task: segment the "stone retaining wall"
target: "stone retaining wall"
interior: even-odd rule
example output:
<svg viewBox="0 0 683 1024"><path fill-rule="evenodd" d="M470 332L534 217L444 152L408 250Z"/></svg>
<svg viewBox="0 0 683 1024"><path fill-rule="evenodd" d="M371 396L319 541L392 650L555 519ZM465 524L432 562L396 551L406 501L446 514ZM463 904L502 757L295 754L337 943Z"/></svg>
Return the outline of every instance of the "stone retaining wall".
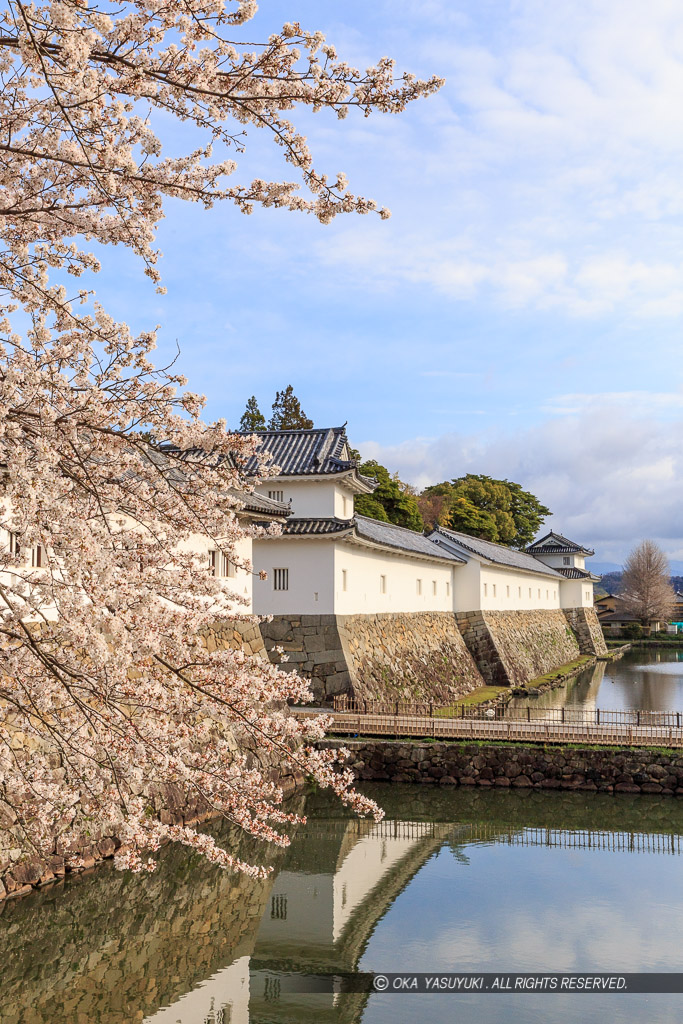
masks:
<svg viewBox="0 0 683 1024"><path fill-rule="evenodd" d="M598 749L556 746L549 747L514 744L435 743L427 744L415 743L325 740L319 745L327 747L344 746L350 750L349 766L359 780L402 782L448 786L469 786L577 790L583 792L635 793L683 796L683 751L664 752L642 748Z"/></svg>
<svg viewBox="0 0 683 1024"><path fill-rule="evenodd" d="M564 609L565 617L576 636L581 653L594 656L603 657L607 655L607 648L602 630L596 612L594 608L578 608Z"/></svg>
<svg viewBox="0 0 683 1024"><path fill-rule="evenodd" d="M466 644L487 684L502 686L522 686L530 681L578 658L581 652L579 643L561 610L542 610L506 611L479 611L457 614L456 619Z"/></svg>
<svg viewBox="0 0 683 1024"><path fill-rule="evenodd" d="M276 664L281 663L281 657L275 649L279 645L288 657L284 667L293 667L310 680L316 702L329 702L335 694L346 693L363 698L445 701L459 697L482 685L483 679L467 649L452 612L430 613L384 613L348 616L322 615L274 616L272 620L261 624L262 636L271 660Z"/></svg>
<svg viewBox="0 0 683 1024"><path fill-rule="evenodd" d="M353 695L365 699L430 700L444 702L458 698L483 685L483 679L468 650L452 613L446 612L418 613L381 613L372 615L338 616L338 629L349 670Z"/></svg>
<svg viewBox="0 0 683 1024"><path fill-rule="evenodd" d="M329 701L334 695L350 692L351 679L337 624L337 615L274 615L271 620L261 622L260 627L266 651L271 661L277 665L282 663L281 655L274 649L279 646L287 657L283 669L293 668L309 681L316 701L323 702Z"/></svg>
<svg viewBox="0 0 683 1024"><path fill-rule="evenodd" d="M248 654L258 655L263 658L267 658L267 654L261 634L258 621L253 621L237 619L216 620L216 622L204 632L207 648L211 652L217 649L242 649Z"/></svg>

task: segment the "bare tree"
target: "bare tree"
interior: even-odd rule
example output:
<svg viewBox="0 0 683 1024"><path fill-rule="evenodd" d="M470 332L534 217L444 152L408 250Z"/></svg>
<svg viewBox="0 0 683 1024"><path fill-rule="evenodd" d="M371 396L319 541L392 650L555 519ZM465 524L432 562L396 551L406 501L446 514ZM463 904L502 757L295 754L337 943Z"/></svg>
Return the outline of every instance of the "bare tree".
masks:
<svg viewBox="0 0 683 1024"><path fill-rule="evenodd" d="M622 592L620 596L624 606L643 623L655 620L667 620L671 617L675 603L675 594L670 582L670 569L667 557L658 545L651 540L644 540L631 551L625 564L622 580Z"/></svg>

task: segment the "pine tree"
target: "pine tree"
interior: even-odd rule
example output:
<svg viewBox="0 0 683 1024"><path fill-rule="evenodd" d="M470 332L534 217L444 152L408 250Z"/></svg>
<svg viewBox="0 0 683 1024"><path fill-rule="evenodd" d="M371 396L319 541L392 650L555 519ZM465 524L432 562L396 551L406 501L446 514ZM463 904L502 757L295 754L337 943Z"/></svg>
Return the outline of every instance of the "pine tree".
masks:
<svg viewBox="0 0 683 1024"><path fill-rule="evenodd" d="M283 392L278 391L272 407L272 415L268 426L268 430L279 430L312 429L314 425L312 420L307 417L302 409L299 401L294 394L291 383Z"/></svg>
<svg viewBox="0 0 683 1024"><path fill-rule="evenodd" d="M245 411L240 421L240 431L251 433L265 431L266 427L265 417L261 413L255 396L251 396L246 405Z"/></svg>

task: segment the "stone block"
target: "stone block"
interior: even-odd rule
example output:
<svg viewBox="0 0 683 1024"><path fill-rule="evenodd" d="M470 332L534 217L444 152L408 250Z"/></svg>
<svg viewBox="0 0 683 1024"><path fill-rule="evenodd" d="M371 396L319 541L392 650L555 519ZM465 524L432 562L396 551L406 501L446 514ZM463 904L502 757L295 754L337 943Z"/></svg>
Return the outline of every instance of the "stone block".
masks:
<svg viewBox="0 0 683 1024"><path fill-rule="evenodd" d="M325 637L318 635L310 635L303 638L303 642L305 649L308 653L316 653L326 651Z"/></svg>

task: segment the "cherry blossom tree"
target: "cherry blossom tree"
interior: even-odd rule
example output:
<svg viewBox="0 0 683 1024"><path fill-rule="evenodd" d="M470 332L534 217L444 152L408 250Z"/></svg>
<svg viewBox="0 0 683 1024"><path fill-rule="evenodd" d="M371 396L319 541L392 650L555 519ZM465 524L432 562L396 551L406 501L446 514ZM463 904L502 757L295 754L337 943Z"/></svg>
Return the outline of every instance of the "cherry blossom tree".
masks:
<svg viewBox="0 0 683 1024"><path fill-rule="evenodd" d="M388 57L362 72L341 60L322 36L290 23L261 43L239 41L256 9L255 0L56 0L48 3L1 0L0 37L0 511L0 846L20 847L24 855L49 855L57 835L65 844L86 834L120 836L119 867L153 867L146 853L168 839L188 844L222 866L260 873L193 827L162 822L150 812L151 793L174 785L258 838L284 845L289 821L270 768L281 762L335 791L360 813L381 813L358 793L334 753L313 748L325 724L302 724L286 712L286 703L308 698L306 682L240 650L209 650L202 637L211 622L240 614L240 596L208 570L207 544L249 571L241 543L253 530L241 514L251 486L239 470L257 443L202 420L202 400L172 368L158 369L151 363L155 330L137 334L108 315L84 283L101 265L87 243L124 245L137 254L148 277L162 290L153 235L168 196L198 202L207 208L226 199L248 214L257 204L313 214L324 224L340 213L380 213L374 202L351 193L342 173L330 178L315 167L305 139L290 118L297 105L346 113L400 112L410 100L435 92L441 80L398 76ZM249 129L268 131L295 173L295 181L231 183ZM178 157L163 157L158 125L170 116L196 133L196 148Z"/></svg>

